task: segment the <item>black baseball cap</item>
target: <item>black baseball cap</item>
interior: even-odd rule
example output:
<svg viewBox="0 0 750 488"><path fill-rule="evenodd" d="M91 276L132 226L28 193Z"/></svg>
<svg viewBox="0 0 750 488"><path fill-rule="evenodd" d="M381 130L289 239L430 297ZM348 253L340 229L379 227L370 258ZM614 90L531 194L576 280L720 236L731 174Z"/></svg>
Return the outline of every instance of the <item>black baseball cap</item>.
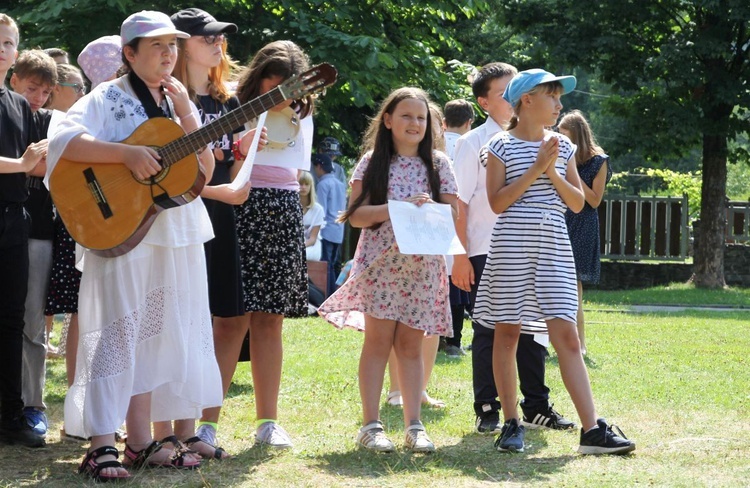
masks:
<svg viewBox="0 0 750 488"><path fill-rule="evenodd" d="M177 29L186 32L192 36L205 36L229 33L236 33L238 29L237 25L232 23L220 22L208 13L198 8L188 8L173 14L170 18Z"/></svg>
<svg viewBox="0 0 750 488"><path fill-rule="evenodd" d="M321 166L325 173L331 173L333 170L333 166L332 161L329 155L321 153L311 155L311 161L314 166Z"/></svg>

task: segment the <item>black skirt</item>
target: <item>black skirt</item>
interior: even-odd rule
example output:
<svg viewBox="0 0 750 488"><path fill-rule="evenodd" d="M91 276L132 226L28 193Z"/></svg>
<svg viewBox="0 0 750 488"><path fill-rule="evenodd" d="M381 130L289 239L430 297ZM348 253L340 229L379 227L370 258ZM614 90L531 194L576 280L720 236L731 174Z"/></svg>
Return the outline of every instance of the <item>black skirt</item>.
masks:
<svg viewBox="0 0 750 488"><path fill-rule="evenodd" d="M244 304L246 312L263 312L291 317L299 317L307 315L308 294L307 279L308 281L305 253L302 218L302 211L298 192L290 190L259 188L251 190L249 199L241 206L235 207L244 293Z"/></svg>
<svg viewBox="0 0 750 488"><path fill-rule="evenodd" d="M232 317L244 315L245 311L239 252L234 206L214 200L204 199L204 203L212 223L215 238L204 244L207 266L209 301L210 308L212 315L220 317Z"/></svg>
<svg viewBox="0 0 750 488"><path fill-rule="evenodd" d="M53 255L52 268L49 281L45 315L52 315L66 313L78 313L78 297L81 278L81 273L75 266L75 242L66 229L59 216L54 222Z"/></svg>

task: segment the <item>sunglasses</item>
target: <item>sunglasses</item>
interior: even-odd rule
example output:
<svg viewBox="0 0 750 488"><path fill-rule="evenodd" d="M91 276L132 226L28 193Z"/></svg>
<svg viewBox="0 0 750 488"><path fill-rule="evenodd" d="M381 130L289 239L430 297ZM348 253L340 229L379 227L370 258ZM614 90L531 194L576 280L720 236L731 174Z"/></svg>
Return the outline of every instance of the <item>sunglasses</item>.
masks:
<svg viewBox="0 0 750 488"><path fill-rule="evenodd" d="M203 36L203 39L206 44L211 45L215 44L217 42L221 42L222 44L225 38L224 34L217 34L215 35Z"/></svg>
<svg viewBox="0 0 750 488"><path fill-rule="evenodd" d="M58 85L72 87L77 94L85 95L87 90L85 85L77 83L58 82Z"/></svg>

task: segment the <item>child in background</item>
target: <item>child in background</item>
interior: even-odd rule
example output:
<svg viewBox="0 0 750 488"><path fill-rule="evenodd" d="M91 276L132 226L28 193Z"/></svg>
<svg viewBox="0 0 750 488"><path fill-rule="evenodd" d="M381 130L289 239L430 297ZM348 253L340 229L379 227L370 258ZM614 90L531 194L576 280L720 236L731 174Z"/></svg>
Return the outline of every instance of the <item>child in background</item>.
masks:
<svg viewBox="0 0 750 488"><path fill-rule="evenodd" d="M446 153L453 162L456 143L459 138L470 130L474 117L474 109L471 103L463 99L457 99L447 102L444 108L443 126L445 129L444 136L446 148ZM470 297L468 291L460 289L453 284L450 276L453 266L453 256L446 256L450 287L449 293L454 337L445 338L445 354L449 357L456 358L466 355L461 345L464 316L465 312L470 306Z"/></svg>
<svg viewBox="0 0 750 488"><path fill-rule="evenodd" d="M625 453L635 449L635 443L615 433L611 426L597 416L587 372L581 352L575 325L577 302L574 263L564 219L565 207L577 212L583 208L584 198L573 157L576 149L567 137L547 131L545 127L554 126L562 108L560 96L574 89L576 81L572 76L559 77L538 68L517 73L507 86L503 96L515 109L507 131L501 131L488 143L487 172L487 189L490 206L498 216L493 233L487 264L480 283L473 316L483 326L495 329L493 369L505 422L494 446L501 452L523 452L525 430L518 422L516 354L522 323L545 320L551 342L557 351L562 378L575 406L582 424L579 452L584 454Z"/></svg>
<svg viewBox="0 0 750 488"><path fill-rule="evenodd" d="M65 352L65 344L63 340L67 338L67 331L70 325L63 325L64 333L61 339L61 349L57 348L50 343L54 314L70 314L65 321L76 321L77 328L77 311L78 289L80 282L80 272L75 267L74 253L75 247L60 217L56 216L54 222L54 229L52 255L52 267L47 292L46 305L44 310L47 335L46 340L47 358L59 357L61 350ZM57 122L62 119L69 108L86 93L86 88L81 71L73 65L57 63L57 75L58 81L47 101L45 108L51 111L50 129L53 130ZM68 385L72 380L72 376L68 374Z"/></svg>
<svg viewBox="0 0 750 488"><path fill-rule="evenodd" d="M300 196L303 212L303 223L305 240L306 258L309 261L320 261L321 257L321 243L319 237L319 230L325 225L324 212L323 208L317 201L316 191L312 174L306 171L301 171L299 176L300 192Z"/></svg>
<svg viewBox="0 0 750 488"><path fill-rule="evenodd" d="M439 202L455 205L457 189L448 158L433 150L433 122L430 112L428 95L418 88L405 87L396 90L387 97L367 130L363 146L365 152L352 175L350 205L340 220L349 219L350 225L363 229L358 243L350 278L319 309L319 314L338 328L349 327L364 331L365 337L359 365L359 381L364 423L357 436L357 444L368 450L390 452L396 448L386 436L379 415L379 404L386 364L392 347L399 361L398 373L402 396L407 448L415 452L433 452L435 448L420 420L423 380L422 343L425 335L451 335L447 275L443 256L401 254L396 243L388 211L388 199L408 201L417 205Z"/></svg>
<svg viewBox="0 0 750 488"><path fill-rule="evenodd" d="M567 209L565 216L576 268L578 296L577 329L583 356L587 351L585 339L584 314L582 303L582 283L595 284L599 282L601 265L600 258L599 218L597 209L602 200L605 188L611 177L612 173L609 163L609 158L598 144L584 115L579 110L574 110L564 115L558 126L559 132L567 137L577 146L576 163L584 194L585 202L583 210L577 214Z"/></svg>
<svg viewBox="0 0 750 488"><path fill-rule="evenodd" d="M25 206L31 218L31 230L29 236L29 266L28 289L25 303L23 351L23 386L24 410L28 423L37 434L46 435L48 428L48 421L45 413L44 390L46 375L46 323L44 313L51 269L54 228L54 214L51 196L42 181L47 165L42 162L28 173L26 183L29 194ZM38 133L38 140L46 140L52 112L43 108L57 83L57 65L52 58L40 50L28 50L19 54L10 83L14 91L26 98L31 107Z"/></svg>

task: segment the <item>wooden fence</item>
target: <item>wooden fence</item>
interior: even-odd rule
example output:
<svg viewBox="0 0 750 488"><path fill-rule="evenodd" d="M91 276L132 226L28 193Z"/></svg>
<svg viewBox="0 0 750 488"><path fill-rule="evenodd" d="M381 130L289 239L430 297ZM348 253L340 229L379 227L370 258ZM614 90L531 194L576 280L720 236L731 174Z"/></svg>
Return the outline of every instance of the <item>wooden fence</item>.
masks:
<svg viewBox="0 0 750 488"><path fill-rule="evenodd" d="M750 202L729 201L726 208L727 222L725 239L727 243L739 243L750 242Z"/></svg>
<svg viewBox="0 0 750 488"><path fill-rule="evenodd" d="M599 207L601 252L602 258L613 259L636 260L646 259L664 261L684 261L688 257L689 237L688 214L688 200L686 195L679 197L656 197L606 195Z"/></svg>

